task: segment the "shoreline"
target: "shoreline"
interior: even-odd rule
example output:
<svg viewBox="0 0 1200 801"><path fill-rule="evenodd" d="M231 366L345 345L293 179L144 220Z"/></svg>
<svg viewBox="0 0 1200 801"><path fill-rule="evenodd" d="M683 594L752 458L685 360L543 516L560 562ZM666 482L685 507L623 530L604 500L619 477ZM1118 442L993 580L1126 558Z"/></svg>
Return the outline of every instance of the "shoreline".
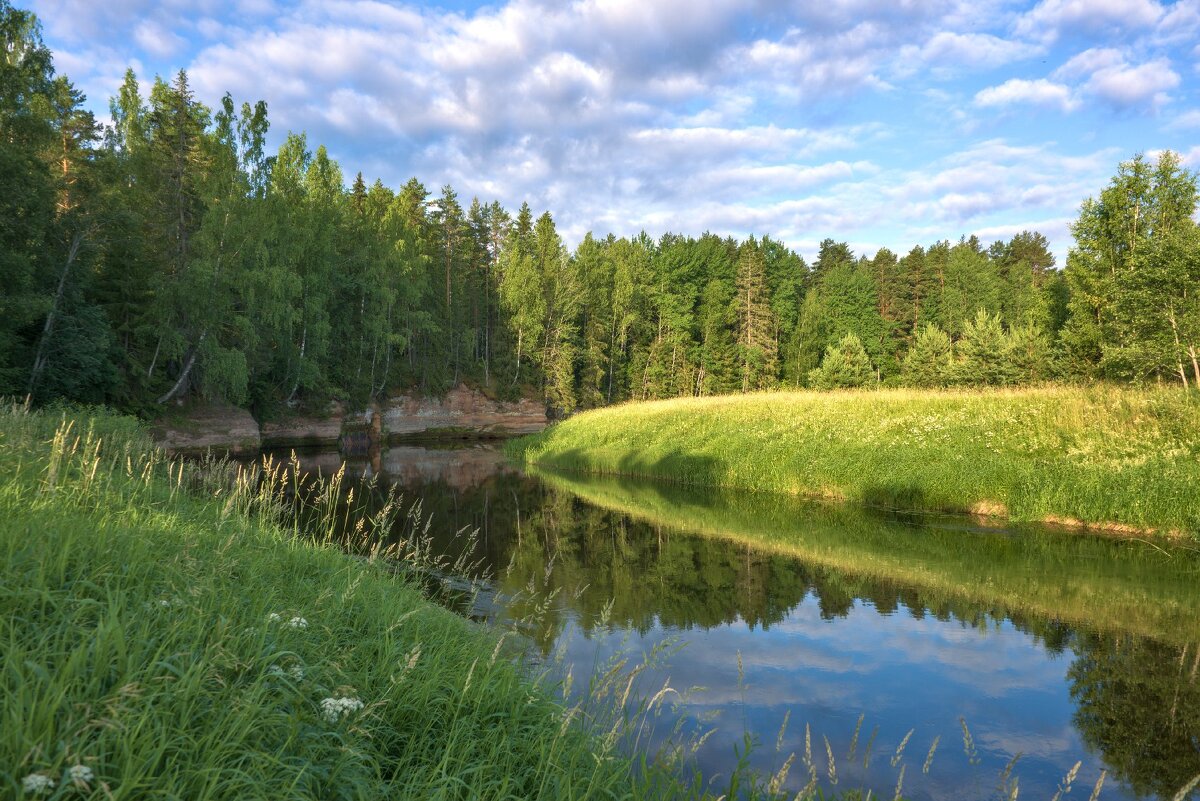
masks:
<svg viewBox="0 0 1200 801"><path fill-rule="evenodd" d="M896 511L945 512L1118 536L1188 540L1200 530L1200 404L1191 396L1159 389L1136 390L1102 387L980 391L877 390L854 392L783 392L629 404L586 412L507 445L506 452L519 462L560 470L837 501Z"/></svg>

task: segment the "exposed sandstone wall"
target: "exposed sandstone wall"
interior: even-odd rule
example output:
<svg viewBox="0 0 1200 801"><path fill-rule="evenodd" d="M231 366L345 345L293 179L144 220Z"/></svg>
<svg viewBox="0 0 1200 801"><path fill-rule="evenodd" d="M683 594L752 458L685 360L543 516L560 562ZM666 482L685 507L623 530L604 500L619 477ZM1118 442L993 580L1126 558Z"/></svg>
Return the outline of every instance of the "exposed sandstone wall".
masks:
<svg viewBox="0 0 1200 801"><path fill-rule="evenodd" d="M291 415L259 425L245 409L225 405L199 404L182 409L154 425L155 437L165 449L177 453L194 454L210 450L235 454L253 452L263 448L341 447L352 452L366 452L367 448L391 441L431 439L501 437L533 433L544 429L548 422L543 404L526 398L513 402L494 401L476 390L460 385L439 399L400 395L370 409L349 413L339 404L332 404L325 416Z"/></svg>
<svg viewBox="0 0 1200 801"><path fill-rule="evenodd" d="M388 400L382 410L382 426L385 436L390 440L418 439L426 437L449 436L478 437L519 435L541 431L548 423L544 406L539 402L527 399L511 402L495 401L476 391L460 385L439 399L414 396L399 396Z"/></svg>
<svg viewBox="0 0 1200 801"><path fill-rule="evenodd" d="M209 451L234 454L254 453L260 450L262 446L260 427L247 410L230 405L208 404L197 404L186 408L156 422L151 429L152 435L160 446L173 453L193 455Z"/></svg>
<svg viewBox="0 0 1200 801"><path fill-rule="evenodd" d="M346 416L343 408L340 404L332 403L324 416L291 415L262 423L262 439L263 447L284 449L291 448L324 447L338 444Z"/></svg>

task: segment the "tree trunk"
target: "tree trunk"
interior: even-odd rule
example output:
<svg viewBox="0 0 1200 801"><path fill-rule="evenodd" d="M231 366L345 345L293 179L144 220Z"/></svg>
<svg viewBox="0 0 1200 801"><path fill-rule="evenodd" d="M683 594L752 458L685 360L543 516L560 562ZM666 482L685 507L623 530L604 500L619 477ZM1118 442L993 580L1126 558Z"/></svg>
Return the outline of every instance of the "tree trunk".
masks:
<svg viewBox="0 0 1200 801"><path fill-rule="evenodd" d="M147 379L153 378L152 377L160 351L163 337L160 334L152 360L147 373Z"/></svg>
<svg viewBox="0 0 1200 801"><path fill-rule="evenodd" d="M176 383L166 394L157 399L156 403L160 405L167 403L175 397L186 385L187 380L193 368L200 348L207 335L207 329L200 334L195 346L194 346Z"/></svg>
<svg viewBox="0 0 1200 801"><path fill-rule="evenodd" d="M519 379L520 361L521 361L523 334L523 329L519 328L518 331L518 336L516 366L512 386L516 387Z"/></svg>
<svg viewBox="0 0 1200 801"><path fill-rule="evenodd" d="M72 240L52 305L48 313L39 342L27 390L28 394L32 394L48 360L47 351L55 320L65 289L70 270L81 246L83 239L83 232L76 232Z"/></svg>
<svg viewBox="0 0 1200 801"><path fill-rule="evenodd" d="M1171 325L1176 347L1175 355L1177 366L1177 371L1186 390L1189 385L1189 383L1180 354L1182 350L1182 345L1180 341L1176 320L1173 308L1168 307L1168 319ZM1195 366L1195 356L1193 351L1193 363Z"/></svg>
<svg viewBox="0 0 1200 801"><path fill-rule="evenodd" d="M294 399L301 381L302 373L302 366L306 348L307 327L306 324L302 330L302 341L300 346L300 350L297 368L297 376L287 400L288 404Z"/></svg>

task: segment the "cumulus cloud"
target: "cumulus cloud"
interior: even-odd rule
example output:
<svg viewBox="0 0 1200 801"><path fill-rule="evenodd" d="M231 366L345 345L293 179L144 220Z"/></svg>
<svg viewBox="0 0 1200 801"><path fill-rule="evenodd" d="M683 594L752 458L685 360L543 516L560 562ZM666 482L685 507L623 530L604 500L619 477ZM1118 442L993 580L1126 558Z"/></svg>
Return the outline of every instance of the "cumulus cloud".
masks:
<svg viewBox="0 0 1200 801"><path fill-rule="evenodd" d="M238 0L233 4L210 0L34 0L61 67L88 92L100 114L129 62L146 78L187 67L199 97L211 104L228 90L239 100L268 100L275 144L290 130L308 131L310 144L326 143L350 176L358 170L396 186L414 174L432 188L451 182L461 195L552 209L568 241L596 232L773 233L809 254L825 235L900 251L922 241L1040 222L1061 231L1083 197L1101 187L1117 161L1158 141L1115 147L1095 120L1141 111L1179 110L1160 133L1194 129L1182 64L1198 56L1189 33L1200 17L1200 0L1044 0L1021 11L1008 0L831 0L807 5L760 0L506 0L461 11L380 0ZM1005 127L1005 139L980 133L991 126Z"/></svg>
<svg viewBox="0 0 1200 801"><path fill-rule="evenodd" d="M1180 84L1180 76L1172 68L1168 58L1159 58L1139 64L1131 64L1122 51L1112 48L1092 48L1077 54L1055 71L1054 75L1059 78L1082 80L1081 91L1095 96L1115 107L1123 109L1138 107L1156 110L1172 99L1167 92Z"/></svg>
<svg viewBox="0 0 1200 801"><path fill-rule="evenodd" d="M1030 43L997 37L991 34L974 32L960 33L949 31L939 31L920 46L910 45L901 49L897 64L897 71L902 74L912 72L922 67L988 69L1028 58L1041 52L1043 47Z"/></svg>
<svg viewBox="0 0 1200 801"><path fill-rule="evenodd" d="M1150 28L1163 16L1163 7L1154 0L1043 0L1032 9L1020 17L1015 25L1015 31L1019 36L1039 39L1043 41L1053 41L1067 33L1123 31Z"/></svg>
<svg viewBox="0 0 1200 801"><path fill-rule="evenodd" d="M975 95L974 102L979 107L1004 107L1016 104L1030 104L1038 106L1056 108L1065 112L1073 111L1079 105L1072 95L1070 88L1063 84L1049 81L1045 79L1030 80L1020 79L1010 79L1002 84L981 90Z"/></svg>

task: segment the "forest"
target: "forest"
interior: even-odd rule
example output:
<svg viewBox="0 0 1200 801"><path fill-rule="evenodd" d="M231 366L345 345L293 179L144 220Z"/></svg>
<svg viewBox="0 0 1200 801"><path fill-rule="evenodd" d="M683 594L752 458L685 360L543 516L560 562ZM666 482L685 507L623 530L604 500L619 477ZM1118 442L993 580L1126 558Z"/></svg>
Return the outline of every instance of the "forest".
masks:
<svg viewBox="0 0 1200 801"><path fill-rule="evenodd" d="M448 184L433 192L414 177L397 190L358 174L349 180L323 147L291 132L277 151L268 152L268 107L224 97L215 109L198 101L185 72L142 86L132 69L110 104L111 120L97 121L68 77L57 74L34 15L0 2L0 395L99 403L151 416L168 403L202 399L243 405L264 416L289 406L319 407L333 398L358 405L400 390L437 395L464 381L498 397L539 396L556 416L621 401L798 387L1003 385L1098 379L1200 386L1200 237L1195 220L1197 179L1172 152L1124 161L1109 185L1080 207L1070 257L1060 270L1043 235L1032 230L986 245L973 236L866 255L826 238L812 264L769 235L738 240L715 235L587 236L570 251L549 212L461 198Z"/></svg>

